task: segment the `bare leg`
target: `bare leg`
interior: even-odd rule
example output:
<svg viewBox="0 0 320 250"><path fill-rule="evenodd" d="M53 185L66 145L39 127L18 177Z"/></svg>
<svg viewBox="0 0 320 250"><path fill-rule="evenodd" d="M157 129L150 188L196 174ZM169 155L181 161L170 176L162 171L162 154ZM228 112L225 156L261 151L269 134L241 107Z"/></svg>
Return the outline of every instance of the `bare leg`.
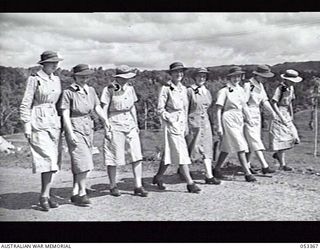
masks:
<svg viewBox="0 0 320 250"><path fill-rule="evenodd" d="M285 160L285 154L284 150L279 150L277 153L279 159L280 167L282 167L286 165Z"/></svg>
<svg viewBox="0 0 320 250"><path fill-rule="evenodd" d="M72 195L74 196L79 194L79 186L76 179L77 179L76 174L73 174L73 186Z"/></svg>
<svg viewBox="0 0 320 250"><path fill-rule="evenodd" d="M164 164L164 160L162 156L159 166L159 168L157 174L156 173L157 178L161 178L163 176L169 165L168 164L166 165Z"/></svg>
<svg viewBox="0 0 320 250"><path fill-rule="evenodd" d="M135 188L138 188L142 186L142 163L141 161L137 161L137 162L132 163L133 172L135 181Z"/></svg>
<svg viewBox="0 0 320 250"><path fill-rule="evenodd" d="M213 150L213 161L216 161L217 157L218 157L219 147L220 142L219 141L215 141L214 143Z"/></svg>
<svg viewBox="0 0 320 250"><path fill-rule="evenodd" d="M50 190L53 177L53 172L43 172L45 173L41 173L41 197L49 197L50 195Z"/></svg>
<svg viewBox="0 0 320 250"><path fill-rule="evenodd" d="M249 175L251 174L249 168L246 158L245 152L243 151L239 152L238 153L238 157L243 170L245 174L245 175Z"/></svg>
<svg viewBox="0 0 320 250"><path fill-rule="evenodd" d="M263 152L261 150L257 150L256 152L255 150L256 155L258 158L262 166L262 168L268 168L268 164L265 159Z"/></svg>
<svg viewBox="0 0 320 250"><path fill-rule="evenodd" d="M185 178L186 181L188 185L190 185L194 183L191 176L190 175L189 169L188 165L184 164L185 165L179 165L179 167L181 171L181 172Z"/></svg>
<svg viewBox="0 0 320 250"><path fill-rule="evenodd" d="M206 172L206 176L207 178L211 178L213 177L212 170L212 160L210 159L204 159L204 163Z"/></svg>
<svg viewBox="0 0 320 250"><path fill-rule="evenodd" d="M117 184L116 183L116 166L114 166L108 165L107 168L108 175L110 184L110 188L114 188Z"/></svg>
<svg viewBox="0 0 320 250"><path fill-rule="evenodd" d="M249 166L250 169L251 166L251 159L252 153L251 152L247 152L246 155L247 162Z"/></svg>
<svg viewBox="0 0 320 250"><path fill-rule="evenodd" d="M228 153L226 152L221 151L218 158L217 162L214 168L214 169L219 170L220 170L220 169L225 161L228 155Z"/></svg>
<svg viewBox="0 0 320 250"><path fill-rule="evenodd" d="M83 172L76 175L76 182L78 183L79 187L79 196L87 195L86 194L86 181L87 175L89 171L85 171L87 172Z"/></svg>

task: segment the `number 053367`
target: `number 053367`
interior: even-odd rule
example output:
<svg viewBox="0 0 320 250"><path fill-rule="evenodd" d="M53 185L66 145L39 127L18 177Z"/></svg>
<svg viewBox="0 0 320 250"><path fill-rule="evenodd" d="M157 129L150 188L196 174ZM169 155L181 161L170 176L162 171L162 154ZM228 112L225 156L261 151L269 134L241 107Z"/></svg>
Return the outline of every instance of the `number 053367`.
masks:
<svg viewBox="0 0 320 250"><path fill-rule="evenodd" d="M314 243L303 243L305 244L300 244L300 248L303 249L314 249L318 248L318 244Z"/></svg>

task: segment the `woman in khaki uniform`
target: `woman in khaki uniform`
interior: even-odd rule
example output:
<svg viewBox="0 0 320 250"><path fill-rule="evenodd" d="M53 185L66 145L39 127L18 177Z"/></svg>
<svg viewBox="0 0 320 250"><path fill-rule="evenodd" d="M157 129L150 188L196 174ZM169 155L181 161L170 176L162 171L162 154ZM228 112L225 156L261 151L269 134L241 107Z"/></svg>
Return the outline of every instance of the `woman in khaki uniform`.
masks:
<svg viewBox="0 0 320 250"><path fill-rule="evenodd" d="M218 133L222 138L221 145L221 151L218 160L214 169L214 177L224 179L224 177L221 172L221 167L229 153L237 152L240 163L245 174L245 180L249 182L256 181L255 177L250 173L248 164L246 159L245 152L248 152L248 145L244 135L244 113L247 120L249 116L246 103L247 99L244 90L239 84L241 80L241 76L245 73L241 68L236 66L230 69L229 74L227 75L230 80L226 86L218 92L216 104L217 105ZM249 119L248 124L252 125Z"/></svg>
<svg viewBox="0 0 320 250"><path fill-rule="evenodd" d="M261 127L261 116L260 105L262 104L271 115L274 118L276 115L273 110L269 102L268 97L264 88L264 84L268 78L275 76L267 65L261 65L257 67L257 70L253 71L253 77L249 81L245 82L243 87L247 96L248 100L247 104L250 117L249 118L253 124L252 126L245 122L244 129L244 134L249 146L249 151L246 156L249 165L250 165L251 153L254 151L262 166L262 173L265 174L270 173L274 173L276 170L271 169L265 159L263 154L263 150L265 150L262 140ZM257 173L255 170L250 167L250 171L254 174Z"/></svg>
<svg viewBox="0 0 320 250"><path fill-rule="evenodd" d="M28 78L25 93L20 108L21 119L24 123L24 132L30 145L33 162L33 173L41 172L41 186L40 205L43 211L49 211L49 209L58 207L58 203L50 198L50 189L53 178L53 174L60 169L60 156L59 152L61 121L57 111L56 106L61 94L61 86L59 77L52 74L57 68L59 61L64 60L59 58L56 52L50 51L46 51L41 54L41 59L38 63L44 67L41 70Z"/></svg>
<svg viewBox="0 0 320 250"><path fill-rule="evenodd" d="M211 123L209 119L208 110L212 103L212 97L209 91L204 84L205 84L207 78L208 70L205 68L198 68L195 74L195 84L191 85L187 90L188 97L189 101L189 113L188 118L189 132L186 138L189 152L191 160L194 161L201 159L203 159L205 167L206 173L205 184L220 184L220 180L218 180L213 177L212 170L213 144L212 132Z"/></svg>
<svg viewBox="0 0 320 250"><path fill-rule="evenodd" d="M104 157L105 165L108 170L108 174L110 182L110 191L112 196L120 196L121 194L116 183L116 167L132 163L132 165L135 182L134 194L143 197L147 197L148 193L142 185L142 160L141 145L139 135L139 131L135 104L138 100L133 85L128 81L136 75L130 67L124 65L116 69L115 82L110 86L104 88L101 98L103 105L104 112L108 117L111 129L106 131L106 135L104 141Z"/></svg>
<svg viewBox="0 0 320 250"><path fill-rule="evenodd" d="M187 183L187 191L193 193L199 193L201 190L193 181L190 175L188 166L191 162L185 137L188 133L188 100L187 89L181 82L183 77L185 68L182 63L178 62L170 64L170 74L172 79L167 86L162 86L159 96L158 103L158 112L163 120L165 142L163 155L158 172L153 179L153 184L157 184L160 189L165 189L162 179L163 175L170 164L177 164L179 167Z"/></svg>
<svg viewBox="0 0 320 250"><path fill-rule="evenodd" d="M274 95L272 99L272 104L275 111L278 116L272 121L270 128L270 149L277 152L272 156L279 161L280 165L280 169L286 171L292 171L292 168L286 165L285 158L285 151L291 148L296 144L300 144L300 141L297 130L293 122L293 111L292 102L295 98L294 89L293 84L301 82L302 78L300 77L298 72L292 69L288 69L290 70L286 70L285 74L280 74L283 81L276 89Z"/></svg>
<svg viewBox="0 0 320 250"><path fill-rule="evenodd" d="M68 87L63 93L60 108L62 112L66 134L66 138L71 159L73 178L73 187L71 200L75 205L82 206L89 206L91 202L86 194L86 179L89 172L94 168L92 155L93 139L93 132L94 124L90 115L94 110L104 122L107 127L109 126L106 118L100 105L100 102L94 88L87 85L90 75L94 72L85 64L79 64L73 68L73 75L75 82Z"/></svg>

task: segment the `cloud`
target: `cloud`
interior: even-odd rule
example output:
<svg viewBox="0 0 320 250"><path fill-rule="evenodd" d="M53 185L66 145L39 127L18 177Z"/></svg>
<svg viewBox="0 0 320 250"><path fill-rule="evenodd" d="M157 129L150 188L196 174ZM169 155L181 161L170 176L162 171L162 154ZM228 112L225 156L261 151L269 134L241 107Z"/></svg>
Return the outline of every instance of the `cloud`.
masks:
<svg viewBox="0 0 320 250"><path fill-rule="evenodd" d="M22 13L1 13L0 18L0 65L18 67L16 66L28 67L33 65L37 62L42 51L50 49L58 51L65 59L60 66L64 68L70 68L79 63L88 63L94 66L112 67L121 64L127 64L145 69L166 69L171 62L179 60L190 66L210 66L226 64L240 64L263 63L274 64L286 61L298 61L319 60L318 46L320 38L320 13Z"/></svg>

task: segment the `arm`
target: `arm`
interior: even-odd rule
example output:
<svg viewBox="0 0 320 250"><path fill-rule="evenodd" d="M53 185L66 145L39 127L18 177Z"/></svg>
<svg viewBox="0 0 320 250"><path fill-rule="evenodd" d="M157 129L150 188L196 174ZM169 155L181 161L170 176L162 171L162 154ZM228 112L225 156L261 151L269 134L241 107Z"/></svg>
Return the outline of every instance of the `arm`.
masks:
<svg viewBox="0 0 320 250"><path fill-rule="evenodd" d="M222 117L222 106L218 105L217 106L217 132L220 137L223 135Z"/></svg>
<svg viewBox="0 0 320 250"><path fill-rule="evenodd" d="M37 82L35 78L33 77L29 77L27 81L26 89L20 106L20 117L24 124L24 131L25 135L29 140L31 137L31 114L32 104L34 99L34 95L36 91L37 86Z"/></svg>
<svg viewBox="0 0 320 250"><path fill-rule="evenodd" d="M102 109L100 105L96 105L95 107L95 111L99 117L101 119L102 119L107 129L110 129L110 124L109 124L107 116L103 109Z"/></svg>
<svg viewBox="0 0 320 250"><path fill-rule="evenodd" d="M280 118L283 124L286 124L287 122L280 112L278 106L277 102L274 100L273 99L272 104L273 108L275 112Z"/></svg>
<svg viewBox="0 0 320 250"><path fill-rule="evenodd" d="M168 97L168 88L162 86L159 94L157 110L158 114L162 117L163 120L168 121L169 121L168 117L169 113L165 109Z"/></svg>
<svg viewBox="0 0 320 250"><path fill-rule="evenodd" d="M70 116L70 109L63 109L62 112L63 121L64 125L64 128L68 137L70 138L71 143L75 145L77 143L77 139L73 131Z"/></svg>
<svg viewBox="0 0 320 250"><path fill-rule="evenodd" d="M273 120L274 118L275 120L276 114L273 109L269 101L267 100L266 99L263 103L264 108L265 107L269 114L271 114Z"/></svg>

